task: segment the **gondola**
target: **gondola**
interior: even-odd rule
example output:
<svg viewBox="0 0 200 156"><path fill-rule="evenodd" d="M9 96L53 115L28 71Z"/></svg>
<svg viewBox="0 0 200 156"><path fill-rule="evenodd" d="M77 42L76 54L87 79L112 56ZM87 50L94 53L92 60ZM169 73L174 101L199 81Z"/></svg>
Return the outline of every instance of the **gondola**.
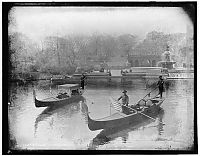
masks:
<svg viewBox="0 0 200 156"><path fill-rule="evenodd" d="M33 89L33 94L36 108L37 107L46 107L58 105L69 104L74 102L78 102L79 101L84 100L84 97L82 96L83 92L82 88L81 90L78 84L66 84L64 85L58 85L58 88L59 94L53 97L50 97L42 100L38 100L36 97L35 89L34 91Z"/></svg>
<svg viewBox="0 0 200 156"><path fill-rule="evenodd" d="M123 112L117 112L111 115L104 118L93 120L90 116L88 112L88 126L91 131L93 131L103 129L107 129L119 127L124 126L131 125L135 124L135 125L139 124L143 121L148 118L154 120L155 120L154 117L156 117L160 111L161 109L161 107L160 107L164 100L164 98L162 99L155 97L149 100L151 104L152 105L145 106L147 105L141 106L137 105L133 105L129 107L124 106L121 108L125 107L127 108L123 110L125 111ZM145 103L146 105L147 101L145 101ZM144 100L142 100L143 101L144 103Z"/></svg>

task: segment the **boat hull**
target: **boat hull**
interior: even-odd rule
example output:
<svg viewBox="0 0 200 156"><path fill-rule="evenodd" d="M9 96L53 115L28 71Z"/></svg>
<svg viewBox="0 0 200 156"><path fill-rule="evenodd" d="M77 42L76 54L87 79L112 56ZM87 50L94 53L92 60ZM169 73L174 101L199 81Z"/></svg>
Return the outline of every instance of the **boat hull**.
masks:
<svg viewBox="0 0 200 156"><path fill-rule="evenodd" d="M36 96L35 99L35 106L38 107L48 107L62 105L71 104L69 103L77 102L85 99L84 98L84 97L80 95L74 95L74 96L64 99L60 99L56 100L56 99L53 101L44 101L36 99Z"/></svg>
<svg viewBox="0 0 200 156"><path fill-rule="evenodd" d="M124 126L131 125L135 124L134 125L140 124L143 121L149 117L146 116L154 117L158 115L161 109L160 106L162 104L163 100L157 104L153 104L151 107L147 108L143 111L139 113L127 115L125 113L121 118L117 119L111 120L100 121L91 119L89 115L88 116L88 126L91 131L93 131L103 129L107 129L119 127ZM144 114L146 115L143 115Z"/></svg>

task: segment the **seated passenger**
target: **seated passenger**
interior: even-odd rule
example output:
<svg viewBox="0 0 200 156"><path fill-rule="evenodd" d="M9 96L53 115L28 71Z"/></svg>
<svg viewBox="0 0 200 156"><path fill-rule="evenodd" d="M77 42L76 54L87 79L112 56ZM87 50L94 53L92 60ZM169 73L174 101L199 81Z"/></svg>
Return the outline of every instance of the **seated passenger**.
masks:
<svg viewBox="0 0 200 156"><path fill-rule="evenodd" d="M72 90L71 93L71 95L75 95L75 90Z"/></svg>
<svg viewBox="0 0 200 156"><path fill-rule="evenodd" d="M69 97L69 96L66 92L62 93L61 92L57 95L57 99L58 97L60 99Z"/></svg>
<svg viewBox="0 0 200 156"><path fill-rule="evenodd" d="M77 88L76 90L72 90L72 95L79 95L79 90Z"/></svg>
<svg viewBox="0 0 200 156"><path fill-rule="evenodd" d="M62 94L63 99L64 98L68 98L69 96L67 92L66 92Z"/></svg>
<svg viewBox="0 0 200 156"><path fill-rule="evenodd" d="M150 99L146 101L146 106L149 107L153 104L153 103Z"/></svg>
<svg viewBox="0 0 200 156"><path fill-rule="evenodd" d="M76 95L79 95L79 91L80 90L76 89Z"/></svg>
<svg viewBox="0 0 200 156"><path fill-rule="evenodd" d="M145 106L146 105L146 101L142 99L138 102L139 107L140 106Z"/></svg>
<svg viewBox="0 0 200 156"><path fill-rule="evenodd" d="M142 110L144 107L145 105L146 107L146 101L143 99L142 99L135 105L133 105L130 107L138 111Z"/></svg>
<svg viewBox="0 0 200 156"><path fill-rule="evenodd" d="M59 93L57 93L59 94L55 97L61 99L62 98L61 95L63 94Z"/></svg>

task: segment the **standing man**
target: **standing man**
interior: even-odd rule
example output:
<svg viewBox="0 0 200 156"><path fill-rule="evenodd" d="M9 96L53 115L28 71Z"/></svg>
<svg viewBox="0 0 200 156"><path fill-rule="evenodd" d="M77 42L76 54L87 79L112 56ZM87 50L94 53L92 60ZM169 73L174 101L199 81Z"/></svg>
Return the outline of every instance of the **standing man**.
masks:
<svg viewBox="0 0 200 156"><path fill-rule="evenodd" d="M127 107L129 103L129 98L127 94L126 95L127 91L125 89L122 93L124 94L122 96L118 98L118 102L121 98L122 100L122 112L126 114L129 114L128 111L129 113L129 109Z"/></svg>
<svg viewBox="0 0 200 156"><path fill-rule="evenodd" d="M127 91L125 89L122 93L124 94L122 96L118 98L118 102L121 98L122 100L122 104L126 106L128 106L129 100L129 98L127 94L126 95Z"/></svg>
<svg viewBox="0 0 200 156"><path fill-rule="evenodd" d="M81 80L81 88L84 89L86 76L85 77L84 73L82 73Z"/></svg>
<svg viewBox="0 0 200 156"><path fill-rule="evenodd" d="M162 95L164 88L163 84L164 86L164 80L163 82L162 76L159 76L159 80L157 84L159 89L160 98L162 98Z"/></svg>

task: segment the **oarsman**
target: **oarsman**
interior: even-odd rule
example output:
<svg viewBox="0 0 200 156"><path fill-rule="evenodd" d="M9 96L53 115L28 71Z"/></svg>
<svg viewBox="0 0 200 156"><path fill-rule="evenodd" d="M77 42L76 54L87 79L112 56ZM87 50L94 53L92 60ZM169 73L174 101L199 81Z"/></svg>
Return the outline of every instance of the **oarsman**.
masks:
<svg viewBox="0 0 200 156"><path fill-rule="evenodd" d="M164 90L164 82L161 75L160 77L159 75L159 80L157 84L159 89L160 98L162 98L162 94Z"/></svg>
<svg viewBox="0 0 200 156"><path fill-rule="evenodd" d="M126 95L127 91L125 89L122 93L124 94L118 98L118 102L121 98L122 102L122 112L126 113L127 112L130 110L127 108L129 103L129 98L127 94Z"/></svg>
<svg viewBox="0 0 200 156"><path fill-rule="evenodd" d="M127 94L126 95L127 91L125 89L122 93L124 94L118 98L118 102L121 98L122 100L122 104L126 106L128 106L129 100L129 98Z"/></svg>
<svg viewBox="0 0 200 156"><path fill-rule="evenodd" d="M86 76L85 77L84 72L81 77L81 88L84 89Z"/></svg>

